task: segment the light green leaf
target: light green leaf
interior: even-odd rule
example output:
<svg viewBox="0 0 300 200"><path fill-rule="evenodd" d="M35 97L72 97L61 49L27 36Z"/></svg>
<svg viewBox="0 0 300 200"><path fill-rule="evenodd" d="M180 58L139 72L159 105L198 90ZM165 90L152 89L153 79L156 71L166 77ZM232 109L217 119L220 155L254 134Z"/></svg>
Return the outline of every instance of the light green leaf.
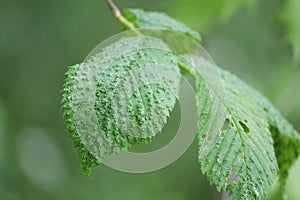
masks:
<svg viewBox="0 0 300 200"><path fill-rule="evenodd" d="M211 184L216 185L217 189L228 192L234 199L265 199L271 186L277 175L278 168L273 146L273 141L267 120L263 109L240 84L240 82L234 76L227 72L220 70L224 86L225 99L213 94L215 89L208 87L207 81L200 73L196 72L195 76L196 94L199 121L198 136L200 150L204 144L203 140L210 140L210 133L208 127L203 125L207 125L217 117L218 113L215 116L212 112L213 101L218 101L226 108L226 116L223 120L225 124L220 128L219 133L216 143L209 153L204 157L199 157L202 172L206 174ZM211 64L203 60L199 62L202 68L209 68Z"/></svg>
<svg viewBox="0 0 300 200"><path fill-rule="evenodd" d="M134 144L146 143L150 142L152 137L160 132L175 104L179 92L180 72L177 63L177 57L172 55L165 44L160 40L155 38L140 36L135 36L121 39L103 49L97 54L84 63L70 67L66 75L66 79L63 91L63 98L62 102L67 125L67 129L71 132L71 137L74 141L75 145L78 149L83 168L84 173L89 174L91 167L98 165L101 158L105 155L122 150L127 150Z"/></svg>
<svg viewBox="0 0 300 200"><path fill-rule="evenodd" d="M282 4L282 8L279 14L279 18L282 23L286 26L286 36L290 43L292 44L295 58L298 60L300 59L300 14L299 10L300 6L300 1L298 0L284 0Z"/></svg>
<svg viewBox="0 0 300 200"><path fill-rule="evenodd" d="M172 9L172 10L178 18L190 23L197 30L201 32L205 31L209 28L218 20L228 20L240 7L244 7L251 8L256 4L256 0L209 0L211 1L203 0L177 0Z"/></svg>
<svg viewBox="0 0 300 200"><path fill-rule="evenodd" d="M199 42L201 39L199 34L191 29L183 23L170 17L166 14L161 12L151 12L145 11L141 9L127 9L123 11L123 13L124 17L129 21L133 23L137 28L163 28L168 29L182 33L194 39Z"/></svg>

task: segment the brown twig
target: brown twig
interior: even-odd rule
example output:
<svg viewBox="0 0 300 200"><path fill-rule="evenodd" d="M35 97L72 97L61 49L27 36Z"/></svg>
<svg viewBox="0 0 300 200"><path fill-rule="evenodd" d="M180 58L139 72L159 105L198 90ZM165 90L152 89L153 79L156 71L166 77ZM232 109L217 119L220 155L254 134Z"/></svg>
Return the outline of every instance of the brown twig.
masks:
<svg viewBox="0 0 300 200"><path fill-rule="evenodd" d="M119 9L114 3L112 0L106 0L106 1L108 5L111 9L116 17L119 18L117 17L121 15L121 13Z"/></svg>
<svg viewBox="0 0 300 200"><path fill-rule="evenodd" d="M142 35L137 29L134 25L134 24L127 20L122 14L119 8L116 6L112 0L106 0L107 3L110 8L117 19L125 26L130 30L134 31L137 35Z"/></svg>

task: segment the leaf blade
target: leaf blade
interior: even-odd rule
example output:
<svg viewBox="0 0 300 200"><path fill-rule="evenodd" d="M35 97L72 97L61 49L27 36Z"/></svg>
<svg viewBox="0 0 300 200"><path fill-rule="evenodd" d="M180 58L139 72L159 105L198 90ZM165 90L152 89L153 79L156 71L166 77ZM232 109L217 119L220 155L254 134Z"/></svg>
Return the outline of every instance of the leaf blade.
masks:
<svg viewBox="0 0 300 200"><path fill-rule="evenodd" d="M190 37L199 42L201 41L201 38L199 34L195 31L191 29L183 23L170 17L166 14L161 12L155 12L145 11L141 9L127 9L123 11L123 13L124 17L132 23L138 28L163 28L168 29L182 33Z"/></svg>
<svg viewBox="0 0 300 200"><path fill-rule="evenodd" d="M156 38L140 36L129 37L124 38L104 48L101 52L90 58L86 62L70 67L67 72L65 82L63 89L62 107L66 121L66 125L75 146L78 150L80 160L82 164L83 172L87 175L91 173L91 168L100 164L102 156L122 150L128 150L132 145L142 143L150 143L151 137L147 137L137 138L133 135L126 135L117 128L116 121L113 114L117 114L120 108L117 103L116 113L112 112L112 103L114 102L113 93L120 82L119 79L129 77L141 80L146 77L149 82L143 82L143 86L155 79L160 85L159 87L150 85L147 87L136 88L141 91L141 95L134 98L131 107L131 118L135 121L138 119L143 122L147 121L147 124L140 123L139 126L156 127L154 136L160 131L175 104L179 90L180 74L177 64L177 58L169 52L168 47L160 40ZM149 106L160 106L163 112L159 113L157 120L153 126L151 121L144 120L149 118L149 114L145 113L145 109L133 109L144 106L144 100L153 103ZM150 72L145 70L144 66L152 66L154 63L159 65ZM119 91L121 93L130 89L135 82L131 82L125 86L128 87ZM170 76L164 78L168 83L163 82L162 79L158 80L156 78L167 74ZM131 70L140 70L133 76L127 73ZM169 97L164 103L160 100L161 95ZM157 73L167 71L158 76ZM149 129L148 134L155 130ZM127 107L123 111L130 111ZM167 89L163 87L168 85ZM96 122L99 124L91 124ZM92 140L92 144L88 143Z"/></svg>
<svg viewBox="0 0 300 200"><path fill-rule="evenodd" d="M232 75L230 77L240 83L238 85L243 88L246 92L250 94L251 96L262 109L263 107L265 118L267 119L270 132L271 132L274 143L274 148L277 160L279 167L279 171L281 192L284 197L285 191L286 183L290 169L296 161L300 154L300 135L293 127L281 114L272 104L270 101L259 92L255 90L250 86L243 82L243 81Z"/></svg>

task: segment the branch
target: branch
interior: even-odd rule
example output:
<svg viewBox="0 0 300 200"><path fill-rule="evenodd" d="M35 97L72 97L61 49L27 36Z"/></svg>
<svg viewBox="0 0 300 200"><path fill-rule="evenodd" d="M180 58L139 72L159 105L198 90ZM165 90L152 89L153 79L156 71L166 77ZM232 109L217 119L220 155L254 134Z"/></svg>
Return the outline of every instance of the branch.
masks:
<svg viewBox="0 0 300 200"><path fill-rule="evenodd" d="M120 11L120 9L116 6L112 0L106 0L107 3L110 8L115 16L124 26L130 30L134 31L137 35L143 35L136 29L138 28L134 26L134 24L129 21L124 17Z"/></svg>
<svg viewBox="0 0 300 200"><path fill-rule="evenodd" d="M119 18L117 17L121 15L121 13L119 9L114 3L112 0L106 0L107 3L110 8L113 12L116 17Z"/></svg>

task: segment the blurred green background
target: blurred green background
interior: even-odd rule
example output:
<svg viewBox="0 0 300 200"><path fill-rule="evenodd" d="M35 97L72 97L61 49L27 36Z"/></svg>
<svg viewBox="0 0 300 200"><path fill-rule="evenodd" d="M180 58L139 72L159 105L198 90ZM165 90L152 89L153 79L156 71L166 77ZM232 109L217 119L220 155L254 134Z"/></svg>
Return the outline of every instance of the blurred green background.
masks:
<svg viewBox="0 0 300 200"><path fill-rule="evenodd" d="M221 199L221 195L214 188L210 187L205 177L201 174L197 159L197 145L196 140L188 151L177 162L162 170L147 174L137 175L121 173L103 166L93 169L94 180L82 175L76 151L66 133L60 107L60 91L62 87L66 67L82 61L85 57L97 44L122 30L103 0L92 0L88 1L78 0L51 1L41 0L0 0L0 171L0 200L39 199L86 199L90 200L99 199L112 200L116 199L133 200L137 199L180 200ZM186 23L202 33L203 45L218 65L235 73L266 95L293 124L300 131L300 76L297 47L292 51L290 33L285 37L287 30L283 24L280 12L289 6L278 0L213 0L209 1L201 0L115 0L120 8L137 7L151 10L164 11ZM294 200L300 199L299 183L300 177L300 160L293 169L288 185L289 199ZM300 19L299 14L291 18L288 25L299 24ZM296 11L300 10L295 2ZM297 0L284 0L289 1L300 2Z"/></svg>

